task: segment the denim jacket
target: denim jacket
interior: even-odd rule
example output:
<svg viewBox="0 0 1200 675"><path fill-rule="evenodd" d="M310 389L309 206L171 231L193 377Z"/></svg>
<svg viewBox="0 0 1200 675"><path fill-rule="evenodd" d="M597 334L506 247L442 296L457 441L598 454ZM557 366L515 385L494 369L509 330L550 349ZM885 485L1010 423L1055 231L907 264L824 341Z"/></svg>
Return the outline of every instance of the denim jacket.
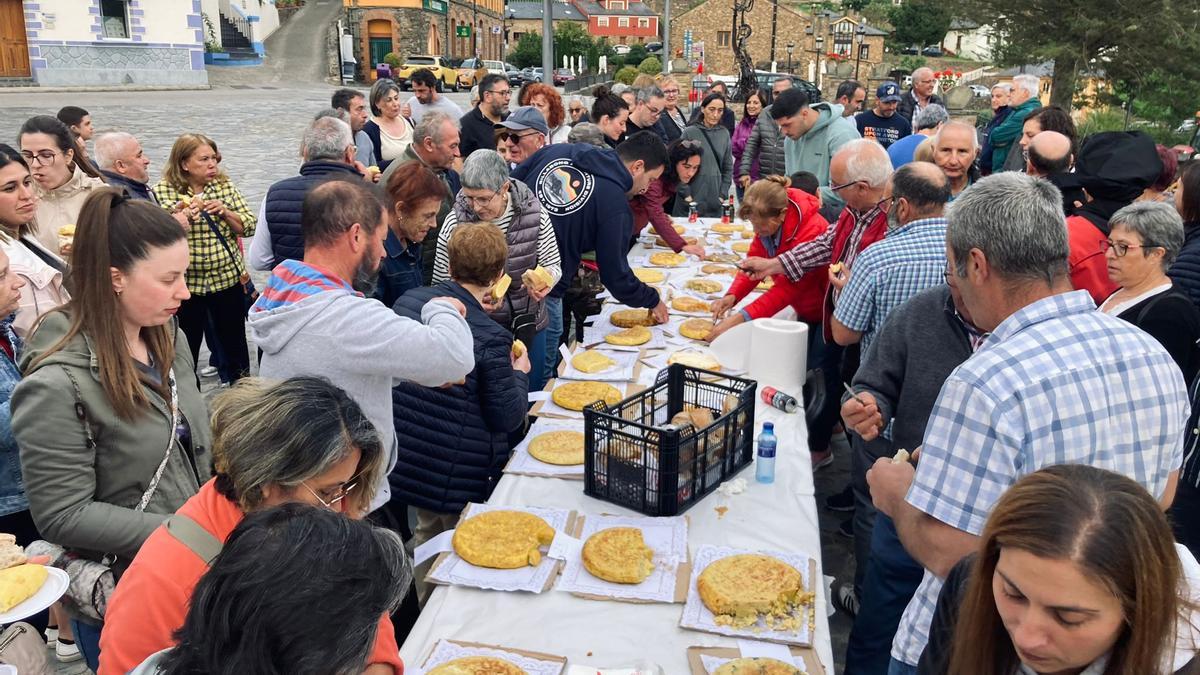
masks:
<svg viewBox="0 0 1200 675"><path fill-rule="evenodd" d="M12 392L19 381L21 376L15 360L9 359L7 354L0 350L0 515L7 515L30 509L26 498L17 445L12 432L10 400ZM0 321L0 329L7 338L18 360L24 344L13 331L12 325L15 315L11 315Z"/></svg>

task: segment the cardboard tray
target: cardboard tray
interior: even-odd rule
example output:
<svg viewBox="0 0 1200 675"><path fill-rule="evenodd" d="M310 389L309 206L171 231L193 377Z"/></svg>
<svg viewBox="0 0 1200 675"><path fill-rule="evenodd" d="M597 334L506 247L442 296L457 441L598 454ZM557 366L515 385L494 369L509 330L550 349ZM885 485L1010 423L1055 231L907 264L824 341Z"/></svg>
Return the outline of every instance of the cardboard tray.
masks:
<svg viewBox="0 0 1200 675"><path fill-rule="evenodd" d="M687 559L679 564L676 569L676 580L674 595L670 603L679 604L686 602L691 576L691 556L689 547ZM663 604L658 601L635 598L627 598L604 595L583 593L571 591L570 595L591 600L624 602L636 604ZM577 538L581 538L584 526L586 515L578 515L575 519L574 526L570 533ZM687 516L683 516L688 525L690 530L690 520ZM604 513L602 515L621 515ZM562 568L558 571L561 575ZM646 518L650 516L641 516Z"/></svg>
<svg viewBox="0 0 1200 675"><path fill-rule="evenodd" d="M433 572L446 562L453 552L442 552L435 557L426 576L426 582L430 584L450 586L454 584L432 578ZM543 563L549 561L554 566L543 587L535 592L539 593L546 592L552 588L565 564L562 560L551 559L543 555ZM570 509L565 529L567 533L576 532L576 520L580 517L576 511ZM462 511L456 524L456 529L465 519L469 503ZM521 507L515 506L511 510L521 510Z"/></svg>
<svg viewBox="0 0 1200 675"><path fill-rule="evenodd" d="M740 658L741 652L736 648L707 647L693 646L687 649L688 661L692 675L708 675L701 660L702 655L726 658ZM824 675L825 671L813 649L792 646L790 650L793 657L802 660L809 675Z"/></svg>
<svg viewBox="0 0 1200 675"><path fill-rule="evenodd" d="M560 663L560 673L566 668L567 658L560 656L539 652L482 643L447 639L444 641L466 648L476 648L500 650L527 657L545 661ZM428 662L437 645L437 641L430 648L421 666L423 671L429 668Z"/></svg>

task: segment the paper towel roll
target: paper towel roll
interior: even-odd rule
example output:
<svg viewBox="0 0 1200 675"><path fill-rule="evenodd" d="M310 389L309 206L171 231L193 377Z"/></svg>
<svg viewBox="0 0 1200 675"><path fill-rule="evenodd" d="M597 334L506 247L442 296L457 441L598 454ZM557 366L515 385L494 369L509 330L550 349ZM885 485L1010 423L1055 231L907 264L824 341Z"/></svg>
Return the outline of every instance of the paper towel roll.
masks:
<svg viewBox="0 0 1200 675"><path fill-rule="evenodd" d="M750 346L746 369L750 377L758 381L760 386L769 385L799 398L806 377L807 361L808 326L803 322L772 319L756 319L751 323Z"/></svg>
<svg viewBox="0 0 1200 675"><path fill-rule="evenodd" d="M751 338L753 331L753 323L741 323L726 331L710 344L710 349L722 365L733 370L748 371L748 357L751 352Z"/></svg>

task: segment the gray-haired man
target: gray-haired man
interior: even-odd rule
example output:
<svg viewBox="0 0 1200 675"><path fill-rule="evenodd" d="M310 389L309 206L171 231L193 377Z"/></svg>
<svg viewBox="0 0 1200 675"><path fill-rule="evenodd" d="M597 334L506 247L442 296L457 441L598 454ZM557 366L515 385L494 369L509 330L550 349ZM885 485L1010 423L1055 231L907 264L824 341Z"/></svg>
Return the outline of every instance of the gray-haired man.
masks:
<svg viewBox="0 0 1200 675"><path fill-rule="evenodd" d="M301 229L301 206L309 190L318 183L333 177L362 177L355 163L355 148L350 124L335 117L326 116L315 119L306 130L302 140L301 153L304 160L298 175L278 181L269 188L262 202L258 216L258 226L251 242L248 258L251 268L268 272L285 260L304 258L304 239Z"/></svg>
<svg viewBox="0 0 1200 675"><path fill-rule="evenodd" d="M655 132L665 143L669 142L666 133L658 123L661 115L666 105L666 100L662 90L655 84L635 90L635 103L629 114L626 126L626 137L641 130L649 130Z"/></svg>
<svg viewBox="0 0 1200 675"><path fill-rule="evenodd" d="M949 119L948 113L944 106L937 104L930 104L918 113L913 123L914 127L914 133L901 139L890 145L887 149L894 168L898 168L913 161L916 149L927 140L935 135Z"/></svg>

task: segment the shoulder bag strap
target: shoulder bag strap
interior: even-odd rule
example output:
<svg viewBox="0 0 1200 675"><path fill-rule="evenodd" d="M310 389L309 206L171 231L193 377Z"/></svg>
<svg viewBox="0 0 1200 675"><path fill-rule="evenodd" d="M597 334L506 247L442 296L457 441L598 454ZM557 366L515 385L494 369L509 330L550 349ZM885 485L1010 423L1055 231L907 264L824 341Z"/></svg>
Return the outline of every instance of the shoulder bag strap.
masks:
<svg viewBox="0 0 1200 675"><path fill-rule="evenodd" d="M698 130L716 159L718 166L722 173L724 172L724 156L717 153L707 134L701 126L697 125Z"/></svg>
<svg viewBox="0 0 1200 675"><path fill-rule="evenodd" d="M189 517L180 513L176 513L168 518L165 523L167 532L203 560L206 565L210 565L223 548L223 544L220 540Z"/></svg>
<svg viewBox="0 0 1200 675"><path fill-rule="evenodd" d="M219 228L208 213L201 210L199 214L217 238L219 242L230 258L236 268L240 267L238 257L234 254L232 249L224 236L221 232Z"/></svg>

